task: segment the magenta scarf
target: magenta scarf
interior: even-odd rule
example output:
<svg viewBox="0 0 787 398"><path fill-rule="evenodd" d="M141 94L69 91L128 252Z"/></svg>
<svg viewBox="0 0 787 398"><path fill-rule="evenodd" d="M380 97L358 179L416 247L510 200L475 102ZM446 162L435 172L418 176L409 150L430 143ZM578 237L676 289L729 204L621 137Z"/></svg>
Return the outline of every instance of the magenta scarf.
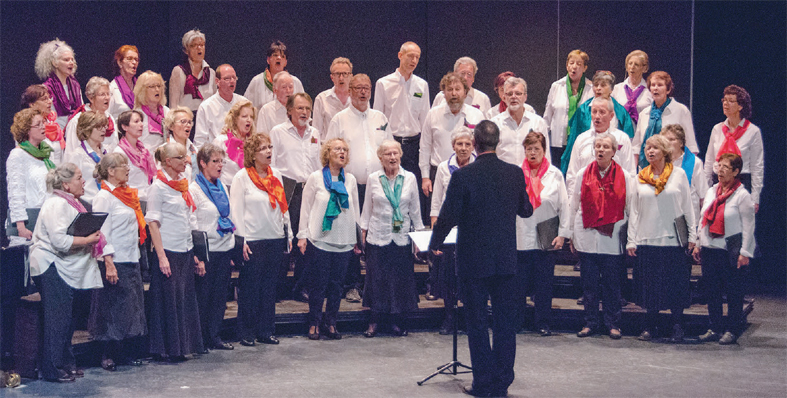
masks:
<svg viewBox="0 0 787 398"><path fill-rule="evenodd" d="M67 76L66 83L69 90L70 98L66 93L54 70L42 84L46 86L51 94L53 99L53 104L58 116L68 116L82 105L81 91L78 81L72 76Z"/></svg>
<svg viewBox="0 0 787 398"><path fill-rule="evenodd" d="M178 65L183 71L186 76L186 79L184 87L184 94L190 94L194 99L198 98L202 101L203 96L199 90L199 86L207 84L209 82L210 74L210 69L207 65L202 71L202 77L198 79L194 77L191 71L190 61L188 59L184 64Z"/></svg>
<svg viewBox="0 0 787 398"><path fill-rule="evenodd" d="M149 152L141 141L137 139L136 147L132 147L125 136L119 141L118 145L124 152L132 164L143 171L147 175L149 183L152 183L156 175L157 170L153 156Z"/></svg>
<svg viewBox="0 0 787 398"><path fill-rule="evenodd" d="M53 189L53 194L54 194L64 199L74 208L80 213L87 213L87 211L83 204L78 200L71 194L61 190L57 189ZM92 256L97 259L101 258L103 253L103 249L107 242L105 237L103 233L99 232L100 236L99 241L93 245L92 250Z"/></svg>
<svg viewBox="0 0 787 398"><path fill-rule="evenodd" d="M627 101L624 107L626 109L634 123L638 123L638 117L639 115L637 107L637 100L638 98L645 88L645 86L639 85L635 90L631 90L631 89L628 85L624 83L624 87L627 98Z"/></svg>
<svg viewBox="0 0 787 398"><path fill-rule="evenodd" d="M148 117L148 130L150 134L163 135L162 128L162 122L164 117L163 106L159 104L158 107L158 115L152 115L150 108L146 105L142 105L141 109Z"/></svg>
<svg viewBox="0 0 787 398"><path fill-rule="evenodd" d="M127 84L124 78L119 74L114 80L116 83L121 94L123 101L130 109L134 109L134 95L133 91ZM135 75L132 79L133 83L136 84L137 78Z"/></svg>
<svg viewBox="0 0 787 398"><path fill-rule="evenodd" d="M244 152L243 150L244 140L237 138L235 134L229 129L227 132L228 139L226 142L227 156L236 163L237 163L240 168L244 168Z"/></svg>

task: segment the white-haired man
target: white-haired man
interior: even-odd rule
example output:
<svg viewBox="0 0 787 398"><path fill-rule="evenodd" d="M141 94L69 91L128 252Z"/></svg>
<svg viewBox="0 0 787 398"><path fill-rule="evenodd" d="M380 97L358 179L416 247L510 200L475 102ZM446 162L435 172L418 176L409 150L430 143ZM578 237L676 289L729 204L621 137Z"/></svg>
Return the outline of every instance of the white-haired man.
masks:
<svg viewBox="0 0 787 398"><path fill-rule="evenodd" d="M497 147L497 155L502 160L521 167L525 159L525 153L523 145L524 139L531 130L544 134L549 147L548 125L542 118L534 113L526 111L525 103L527 99L527 84L524 79L516 77L509 77L504 84L504 99L507 105L506 110L496 116L492 120L498 127L500 131L500 141ZM547 160L551 161L550 155L547 151L546 156Z"/></svg>
<svg viewBox="0 0 787 398"><path fill-rule="evenodd" d="M466 80L468 87L465 103L479 110L485 115L491 107L491 103L489 97L484 93L472 87L478 70L476 61L469 57L465 56L456 60L453 71L458 74ZM432 106L433 108L442 104L445 100L445 96L442 90L436 96Z"/></svg>
<svg viewBox="0 0 787 398"><path fill-rule="evenodd" d="M273 92L275 95L275 100L267 103L260 108L258 114L256 121L256 132L261 132L270 133L273 128L277 125L286 122L287 118L287 113L286 106L288 98L294 93L294 79L288 72L283 71L276 74L273 79Z"/></svg>

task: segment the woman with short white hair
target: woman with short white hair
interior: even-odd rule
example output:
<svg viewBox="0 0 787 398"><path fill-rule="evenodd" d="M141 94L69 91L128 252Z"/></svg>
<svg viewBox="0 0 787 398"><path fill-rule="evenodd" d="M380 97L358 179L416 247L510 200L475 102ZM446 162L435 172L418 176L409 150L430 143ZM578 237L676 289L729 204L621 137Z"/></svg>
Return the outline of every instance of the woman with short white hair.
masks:
<svg viewBox="0 0 787 398"><path fill-rule="evenodd" d="M148 150L152 152L165 142L163 124L163 120L170 109L166 106L165 83L161 75L148 70L144 72L138 77L137 82L134 88L134 109L142 112L144 116L143 121L143 133L140 139Z"/></svg>
<svg viewBox="0 0 787 398"><path fill-rule="evenodd" d="M110 85L109 81L102 77L94 76L87 82L85 90L85 94L89 101L89 104L85 104L78 108L68 119L65 130L65 134L66 146L65 150L67 153L75 150L79 145L79 141L76 136L77 122L82 112L94 110L104 114L107 118L107 127L104 140L103 145L107 152L112 152L117 145L119 139L114 118L109 114L110 92Z"/></svg>
<svg viewBox="0 0 787 398"><path fill-rule="evenodd" d="M185 33L182 38L182 50L186 56L186 60L181 64L174 67L170 76L169 93L170 106L174 108L180 106L188 107L195 115L203 100L208 98L216 92L216 73L205 60L205 35L196 28Z"/></svg>
<svg viewBox="0 0 787 398"><path fill-rule="evenodd" d="M49 89L53 100L53 107L57 113L57 122L61 128L65 128L68 117L83 104L81 88L78 82L74 76L77 69L77 64L74 57L74 50L64 42L57 38L51 41L42 43L36 56L35 71L38 77L43 80L43 84Z"/></svg>

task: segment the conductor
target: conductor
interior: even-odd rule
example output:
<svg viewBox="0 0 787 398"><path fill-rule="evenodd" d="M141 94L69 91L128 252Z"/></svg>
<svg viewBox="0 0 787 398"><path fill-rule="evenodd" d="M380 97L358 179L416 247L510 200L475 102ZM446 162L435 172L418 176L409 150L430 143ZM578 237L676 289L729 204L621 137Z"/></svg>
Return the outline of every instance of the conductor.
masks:
<svg viewBox="0 0 787 398"><path fill-rule="evenodd" d="M482 121L474 129L474 145L478 155L477 160L453 173L447 190L446 197L435 225L429 247L435 253L453 226L458 226L457 247L457 270L463 292L466 312L468 341L473 371L473 387L464 387L464 392L476 397L506 396L508 388L514 379L514 366L516 347L516 329L519 317L517 307L523 293L515 277L517 270L516 235L516 216L528 217L534 212L525 190L525 180L521 169L498 159L495 150L499 140L500 131L492 121ZM487 297L492 301L494 347L490 346L487 316Z"/></svg>

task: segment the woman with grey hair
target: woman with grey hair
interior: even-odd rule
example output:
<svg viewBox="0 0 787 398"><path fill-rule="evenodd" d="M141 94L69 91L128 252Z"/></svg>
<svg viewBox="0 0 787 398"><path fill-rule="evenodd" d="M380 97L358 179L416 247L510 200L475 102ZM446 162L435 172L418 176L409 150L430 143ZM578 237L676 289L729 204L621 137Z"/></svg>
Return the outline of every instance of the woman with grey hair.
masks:
<svg viewBox="0 0 787 398"><path fill-rule="evenodd" d="M65 157L66 161L76 164L80 169L88 182L85 187L84 194L81 199L88 204L92 203L92 200L99 191L100 187L93 177L93 172L96 166L100 161L102 157L108 153L103 145L108 122L108 118L104 114L97 111L88 111L82 113L78 120L76 128L76 138L78 145L70 152L66 152Z"/></svg>
<svg viewBox="0 0 787 398"><path fill-rule="evenodd" d="M64 129L69 116L83 104L81 89L79 84L74 76L77 69L77 64L74 57L74 50L64 42L57 38L51 41L42 43L36 56L35 65L35 71L38 77L43 80L43 84L49 89L53 100L53 107L57 113L57 123Z"/></svg>
<svg viewBox="0 0 787 398"><path fill-rule="evenodd" d="M672 316L672 333L670 338L671 342L681 342L683 338L682 317L684 309L691 305L690 288L691 265L686 250L692 251L697 239L695 218L691 198L691 191L686 174L682 168L673 166L669 142L663 135L653 135L646 141L644 151L649 165L639 172L628 228L628 242L626 246L629 255L637 257L635 276L639 294L638 305L647 311L644 331L639 335L639 340L648 341L655 337L659 310L669 309Z"/></svg>
<svg viewBox="0 0 787 398"><path fill-rule="evenodd" d="M146 224L136 189L128 187L129 171L128 161L124 155L117 153L109 153L95 167L94 175L101 185L101 189L93 200L93 211L108 213L108 216L100 230L108 240L102 251L102 260L99 264L103 279L103 288L93 292L88 329L94 341L99 341L103 346L101 365L106 371L115 371L117 364L127 364L139 366L143 363L135 358L131 358L128 351L124 350L124 341L147 333L144 302L144 291L140 268L140 253L139 246L148 238L145 229Z"/></svg>
<svg viewBox="0 0 787 398"><path fill-rule="evenodd" d="M93 110L105 115L107 119L107 126L103 143L104 148L108 152L112 152L117 145L119 140L115 120L109 113L110 93L110 85L109 81L102 77L94 76L87 82L85 90L85 94L89 101L89 104L85 104L78 108L68 119L65 130L66 147L65 152L71 152L78 148L80 141L76 136L77 124L79 118L83 112Z"/></svg>
<svg viewBox="0 0 787 398"><path fill-rule="evenodd" d="M75 290L102 288L101 273L95 260L102 255L105 239L99 230L86 237L67 235L68 227L79 214L86 212L79 200L83 193L84 180L80 169L72 163L66 163L49 171L46 178L47 189L51 194L43 205L33 235L33 243L29 250L30 272L41 295L44 340L42 356L41 371L45 380L55 382L73 382L77 376L83 375L82 370L77 370L71 343L73 334L72 307Z"/></svg>
<svg viewBox="0 0 787 398"><path fill-rule="evenodd" d="M362 241L366 242L367 273L363 298L363 306L371 308L372 314L368 328L363 334L367 337L374 337L383 315L389 315L393 334L397 336L407 336L407 330L401 327L406 314L417 309L418 297L416 290L410 239L408 234L413 226L417 231L424 228L421 218L418 189L415 176L401 167L402 147L397 141L386 140L378 147L377 154L384 169L371 174L368 179L360 225L362 232Z"/></svg>
<svg viewBox="0 0 787 398"><path fill-rule="evenodd" d="M183 63L174 67L170 76L169 94L170 106L174 108L181 106L187 107L196 115L200 104L216 92L216 73L205 60L205 35L197 29L192 29L184 34L182 38L182 50L187 58Z"/></svg>
<svg viewBox="0 0 787 398"><path fill-rule="evenodd" d="M184 146L187 150L187 154L189 161L187 164L185 174L189 181L193 182L199 168L197 157L198 150L189 137L190 132L193 125L193 112L188 108L184 106L170 108L170 111L163 120L163 128L165 132L165 143L175 142Z"/></svg>

